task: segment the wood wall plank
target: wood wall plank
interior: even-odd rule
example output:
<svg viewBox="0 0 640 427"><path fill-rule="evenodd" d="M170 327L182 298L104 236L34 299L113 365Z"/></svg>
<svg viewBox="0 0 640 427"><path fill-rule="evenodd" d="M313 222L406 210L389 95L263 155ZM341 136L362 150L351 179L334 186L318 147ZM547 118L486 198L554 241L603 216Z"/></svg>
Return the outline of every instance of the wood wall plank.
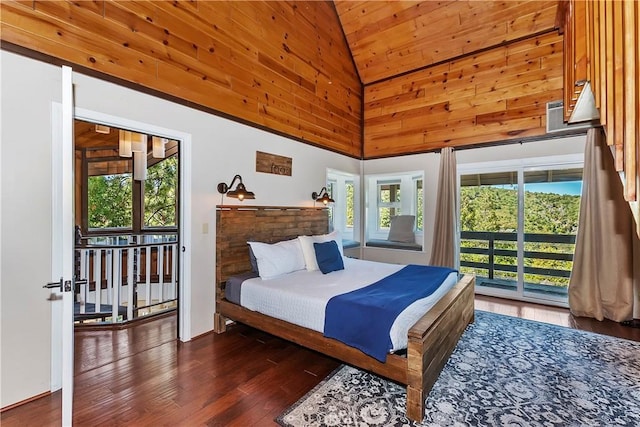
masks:
<svg viewBox="0 0 640 427"><path fill-rule="evenodd" d="M561 99L563 87L562 69L559 65L562 60L562 36L553 32L477 54L471 57L447 63L365 87L365 131L364 149L365 159L432 150L445 146L458 146L541 135L546 134L546 102Z"/></svg>
<svg viewBox="0 0 640 427"><path fill-rule="evenodd" d="M335 0L335 5L361 79L365 85L426 67L458 56L485 49L502 43L519 39L554 28L558 1L412 1L390 2L354 2L350 0Z"/></svg>
<svg viewBox="0 0 640 427"><path fill-rule="evenodd" d="M608 145L612 146L616 169L620 172L624 188L624 197L629 203L637 225L636 230L640 237L640 199L638 195L638 186L640 186L640 171L638 165L640 161L640 55L638 48L640 41L639 7L638 2L631 0L615 1L599 0L585 4L578 0L571 0L566 21L573 23L568 39L575 38L575 51L571 54L580 55L583 51L586 56L586 74L593 88L595 100L600 112L600 122L604 127ZM582 58L568 56L565 65L565 75L575 79L580 78L571 64L582 62ZM573 82L569 81L565 88L565 97L571 96ZM582 39L579 34L587 34ZM587 10L583 17L582 9ZM577 16L570 15L577 12Z"/></svg>
<svg viewBox="0 0 640 427"><path fill-rule="evenodd" d="M624 37L624 49L622 54L624 58L624 132L623 136L624 152L625 194L625 199L630 202L638 200L636 184L639 174L637 145L638 129L640 125L637 120L638 100L638 94L640 90L640 82L638 78L638 71L640 58L637 32L633 29L638 27L638 19L635 5L633 1L625 1L623 13L624 17L622 23L625 30Z"/></svg>
<svg viewBox="0 0 640 427"><path fill-rule="evenodd" d="M361 85L332 3L327 1L259 2L125 1L65 1L1 2L1 40L164 93L313 144L355 157L360 157L361 127Z"/></svg>

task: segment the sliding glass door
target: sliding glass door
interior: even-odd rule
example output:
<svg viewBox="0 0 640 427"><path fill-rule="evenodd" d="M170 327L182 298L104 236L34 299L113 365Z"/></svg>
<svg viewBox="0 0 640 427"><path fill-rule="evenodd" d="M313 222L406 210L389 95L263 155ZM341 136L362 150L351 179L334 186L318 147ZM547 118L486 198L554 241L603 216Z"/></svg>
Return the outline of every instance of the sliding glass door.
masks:
<svg viewBox="0 0 640 427"><path fill-rule="evenodd" d="M521 161L516 167L497 164L464 166L459 172L460 198L460 272L476 274L476 289L477 293L520 299L566 304L568 282L572 264L582 182L582 166L580 162L566 161L546 164L540 159L536 161Z"/></svg>
<svg viewBox="0 0 640 427"><path fill-rule="evenodd" d="M582 167L577 168L530 170L524 170L524 295L535 298L567 300L567 290L572 263L578 222L582 180Z"/></svg>

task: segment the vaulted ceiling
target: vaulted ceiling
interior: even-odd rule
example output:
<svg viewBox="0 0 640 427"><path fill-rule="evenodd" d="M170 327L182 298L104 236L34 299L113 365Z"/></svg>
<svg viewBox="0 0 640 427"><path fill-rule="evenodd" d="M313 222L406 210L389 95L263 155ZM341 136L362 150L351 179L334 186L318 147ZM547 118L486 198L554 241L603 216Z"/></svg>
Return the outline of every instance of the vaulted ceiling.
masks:
<svg viewBox="0 0 640 427"><path fill-rule="evenodd" d="M527 37L554 27L559 0L491 1L465 0L453 1L368 1L334 0L338 15L362 83L367 84L417 70L508 42Z"/></svg>
<svg viewBox="0 0 640 427"><path fill-rule="evenodd" d="M545 135L546 102L562 99L562 69L563 37L557 32L556 13L560 0L355 1L211 1L207 0L141 1L5 1L0 1L1 47L58 63L69 63L77 70L109 79L307 143L358 158L372 158L432 151L448 145L455 147Z"/></svg>

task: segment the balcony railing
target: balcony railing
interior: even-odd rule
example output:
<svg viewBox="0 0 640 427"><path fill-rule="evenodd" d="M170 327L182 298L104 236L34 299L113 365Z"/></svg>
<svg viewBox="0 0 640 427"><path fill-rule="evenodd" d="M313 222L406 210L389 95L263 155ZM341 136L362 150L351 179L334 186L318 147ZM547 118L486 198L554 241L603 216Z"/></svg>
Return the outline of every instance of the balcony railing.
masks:
<svg viewBox="0 0 640 427"><path fill-rule="evenodd" d="M177 273L178 257L177 233L163 233L139 235L118 235L83 238L81 244L76 246L76 277L87 280L86 284L78 286L75 297L75 318L76 322L99 321L110 323L120 323L176 308L178 279Z"/></svg>
<svg viewBox="0 0 640 427"><path fill-rule="evenodd" d="M511 232L497 232L463 231L461 235L461 257L460 264L462 272L474 272L477 276L477 286L483 286L513 290L517 290L517 274L518 270L517 255L517 233ZM562 296L567 296L568 280L570 276L575 242L575 235L524 233L524 290L535 293Z"/></svg>

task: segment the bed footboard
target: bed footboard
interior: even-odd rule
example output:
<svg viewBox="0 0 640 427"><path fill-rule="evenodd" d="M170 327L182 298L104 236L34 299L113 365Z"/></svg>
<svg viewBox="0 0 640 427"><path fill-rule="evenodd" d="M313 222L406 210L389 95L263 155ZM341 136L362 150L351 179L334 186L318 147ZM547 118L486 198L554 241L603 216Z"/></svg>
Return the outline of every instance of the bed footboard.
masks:
<svg viewBox="0 0 640 427"><path fill-rule="evenodd" d="M465 329L474 320L474 292L475 278L471 275L465 275L442 299L409 330L407 352L408 363L407 384L407 415L409 419L420 422L424 418L425 399L431 389Z"/></svg>

